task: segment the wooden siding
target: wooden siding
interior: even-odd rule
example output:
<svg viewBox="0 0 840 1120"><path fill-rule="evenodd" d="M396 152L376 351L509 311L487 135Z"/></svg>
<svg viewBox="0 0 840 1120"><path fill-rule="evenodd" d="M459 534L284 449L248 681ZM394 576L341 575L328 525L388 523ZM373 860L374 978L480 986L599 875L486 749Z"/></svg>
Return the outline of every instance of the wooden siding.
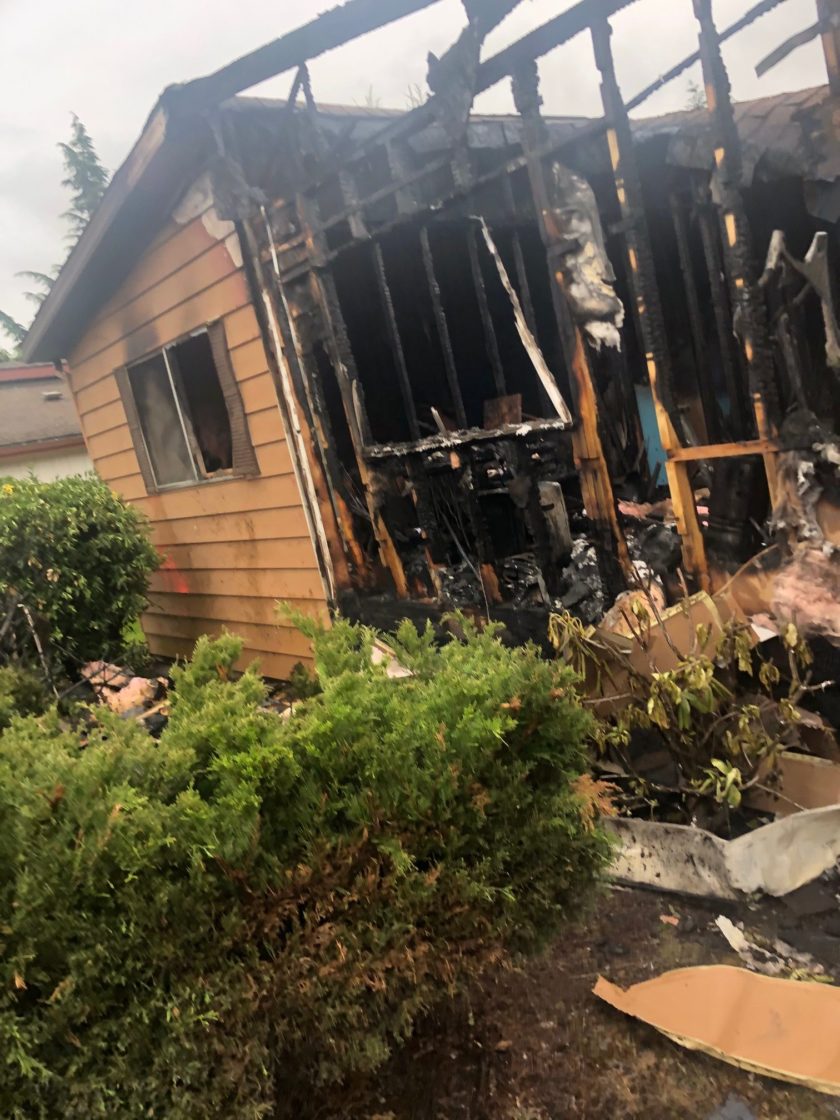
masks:
<svg viewBox="0 0 840 1120"><path fill-rule="evenodd" d="M296 662L312 660L307 640L275 615L276 600L287 600L305 612L326 617L324 593L257 321L241 266L224 238L231 231L210 212L182 224L168 221L126 280L89 327L71 358L71 382L89 454L102 478L150 518L154 542L163 556L163 566L152 578L149 609L142 621L152 652L169 656L188 654L199 635L219 633L224 627L242 636L246 644L243 664L257 657L266 675L284 678ZM234 372L239 386L261 474L257 478L224 480L148 495L142 479L113 371L218 318L223 318Z"/></svg>

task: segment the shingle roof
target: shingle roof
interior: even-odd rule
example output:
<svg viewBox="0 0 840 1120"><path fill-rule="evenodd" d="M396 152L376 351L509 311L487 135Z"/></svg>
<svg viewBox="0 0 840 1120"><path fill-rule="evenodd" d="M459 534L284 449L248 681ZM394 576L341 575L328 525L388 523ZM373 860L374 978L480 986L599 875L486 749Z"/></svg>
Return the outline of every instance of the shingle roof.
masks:
<svg viewBox="0 0 840 1120"><path fill-rule="evenodd" d="M0 448L6 449L56 441L77 437L81 440L81 433L73 400L65 383L49 366L21 367L5 363L0 374ZM21 376L7 376L20 370Z"/></svg>
<svg viewBox="0 0 840 1120"><path fill-rule="evenodd" d="M787 174L801 176L806 179L830 181L840 177L840 149L834 139L833 128L825 118L830 109L828 86L823 85L734 104L734 111L743 148L745 177L749 182L760 163L768 174ZM638 141L669 135L667 162L686 167L708 168L712 165L713 156L708 119L705 108L634 121L634 133Z"/></svg>

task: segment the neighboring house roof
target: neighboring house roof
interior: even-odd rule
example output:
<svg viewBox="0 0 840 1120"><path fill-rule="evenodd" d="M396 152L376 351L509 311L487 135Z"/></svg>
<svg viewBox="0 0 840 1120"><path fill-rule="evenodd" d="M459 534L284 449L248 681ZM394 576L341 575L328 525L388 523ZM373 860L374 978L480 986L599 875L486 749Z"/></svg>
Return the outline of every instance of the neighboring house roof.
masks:
<svg viewBox="0 0 840 1120"><path fill-rule="evenodd" d="M0 456L8 456L18 451L44 451L82 444L83 440L73 400L65 382L50 365L25 365L6 362L0 364Z"/></svg>
<svg viewBox="0 0 840 1120"><path fill-rule="evenodd" d="M179 111L178 91L188 87L170 87L160 98L134 148L114 176L95 215L74 248L37 315L22 348L27 360L55 360L66 358L100 305L125 277L190 182L217 154L209 116L194 117ZM840 147L827 141L832 132L819 124L827 101L827 86L737 104L736 116L745 147L744 174L749 183L760 160L770 173L798 174L832 188L840 176ZM633 121L634 133L640 141L661 139L665 162L687 167L711 167L712 155L704 109ZM330 106L319 107L318 121L335 136L337 145L352 145L372 134L388 130L402 111ZM217 112L238 124L261 119L275 128L286 127L293 116L285 102L238 96L223 103ZM495 147L518 142L521 125L519 117L474 116L470 123L470 145ZM555 137L571 136L589 123L582 117L557 117L546 120ZM423 149L447 142L443 129L433 124L429 135L418 143ZM270 131L264 133L263 153L274 139ZM599 138L589 143L604 147Z"/></svg>

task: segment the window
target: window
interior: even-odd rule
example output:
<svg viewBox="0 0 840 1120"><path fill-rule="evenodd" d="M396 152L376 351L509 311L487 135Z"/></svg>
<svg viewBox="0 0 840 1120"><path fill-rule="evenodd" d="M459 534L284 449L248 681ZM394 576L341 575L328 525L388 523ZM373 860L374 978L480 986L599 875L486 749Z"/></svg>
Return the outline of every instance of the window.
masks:
<svg viewBox="0 0 840 1120"><path fill-rule="evenodd" d="M257 466L237 385L231 367L222 323L215 324L116 373L144 480L149 491L240 475L257 474Z"/></svg>

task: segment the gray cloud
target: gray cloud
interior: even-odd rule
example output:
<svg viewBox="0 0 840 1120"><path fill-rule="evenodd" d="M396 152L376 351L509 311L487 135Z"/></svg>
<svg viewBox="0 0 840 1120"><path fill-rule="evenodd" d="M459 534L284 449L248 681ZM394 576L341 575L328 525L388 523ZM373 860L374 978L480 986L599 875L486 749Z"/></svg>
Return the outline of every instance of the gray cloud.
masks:
<svg viewBox="0 0 840 1120"><path fill-rule="evenodd" d="M302 0L270 5L263 0L238 0L233 20L228 0L145 0L139 4L119 4L109 0L78 0L74 5L52 0L36 5L26 0L0 0L0 307L26 320L32 315L14 271L26 268L46 271L64 256L63 229L59 216L66 206L57 141L67 138L70 112L76 112L88 127L107 166L116 168L130 149L159 93L167 84L200 76L317 15L334 0ZM383 105L405 107L409 85L424 87L426 52L442 53L465 22L458 0L443 0L427 11L372 34L316 62L311 70L316 96L323 101L363 104L369 92ZM697 46L691 0L640 0L614 18L617 67L625 94L630 95ZM727 47L726 56L736 97L746 98L819 84L826 79L821 50L817 43L800 50L760 81L753 73L754 63L787 36L812 21L816 0L790 0ZM550 112L587 115L599 113L598 87L589 42L584 35L544 59L541 68L546 109ZM488 40L485 53L492 53L570 5L571 0L526 0ZM644 110L654 114L685 106L688 83L681 79L652 98ZM716 0L717 25L725 27L751 6L752 0ZM477 107L486 113L511 110L509 89L500 87L481 96ZM263 84L258 91L273 96L287 92L289 76Z"/></svg>

